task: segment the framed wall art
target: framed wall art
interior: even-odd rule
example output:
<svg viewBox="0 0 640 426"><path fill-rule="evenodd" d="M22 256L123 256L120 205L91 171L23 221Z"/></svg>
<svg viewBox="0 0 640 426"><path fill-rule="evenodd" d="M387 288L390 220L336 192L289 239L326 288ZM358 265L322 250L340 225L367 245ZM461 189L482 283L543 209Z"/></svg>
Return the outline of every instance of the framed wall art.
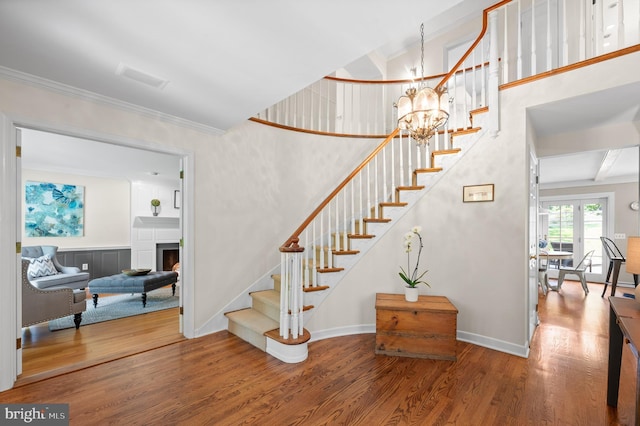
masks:
<svg viewBox="0 0 640 426"><path fill-rule="evenodd" d="M463 202L481 202L494 201L494 184L485 184L479 185L463 186Z"/></svg>
<svg viewBox="0 0 640 426"><path fill-rule="evenodd" d="M27 181L25 185L25 231L26 237L80 237L84 235L84 186L52 183Z"/></svg>

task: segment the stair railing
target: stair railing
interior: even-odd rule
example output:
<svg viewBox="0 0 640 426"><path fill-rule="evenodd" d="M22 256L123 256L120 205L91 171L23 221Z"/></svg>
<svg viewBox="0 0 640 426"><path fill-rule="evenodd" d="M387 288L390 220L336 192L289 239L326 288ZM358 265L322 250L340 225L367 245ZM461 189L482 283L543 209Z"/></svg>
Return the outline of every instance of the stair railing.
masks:
<svg viewBox="0 0 640 426"><path fill-rule="evenodd" d="M425 77L426 84L432 85L441 80L446 82L451 100L449 130L463 128L468 124L465 97L474 97L473 109L491 104L490 96L497 97L497 90L489 90L489 80L493 78L492 87L524 81L538 75L542 75L639 44L640 40L640 0L619 0L607 4L603 1L581 0L504 0L485 10L481 34L458 64L448 74ZM392 104L415 82L411 80L361 80L326 77L258 114L253 120L293 130L340 136L371 137L382 139L396 127L396 114ZM491 113L492 127L498 127L497 112Z"/></svg>
<svg viewBox="0 0 640 426"><path fill-rule="evenodd" d="M414 170L432 168L431 153L451 148L451 133L473 127L469 112L489 106L489 131L495 134L499 129L499 86L509 82L512 78L521 79L552 68L556 62L563 66L575 59L582 60L591 52L599 52L593 41L587 42L584 32L587 9L591 3L580 0L558 0L557 8L553 9L551 0L504 0L484 11L482 31L469 49L437 86L447 85L450 118L447 124L435 135L427 146L419 148L396 128L312 213L280 248L282 254L281 271L282 288L280 334L284 338L297 338L303 331L303 292L319 288L318 277L325 272L335 272L334 257L352 251L349 241L355 238L367 238L366 223L379 220L379 204L392 202L396 188L413 186ZM631 38L624 24L626 17L618 15L618 41L640 41L640 24L635 13L635 25ZM382 90L377 96L391 106L396 99L396 92ZM546 55L538 56L536 52L536 42L546 34ZM561 41L553 42L553 25L560 23ZM576 23L569 20L570 10L577 8L581 11ZM324 104L330 116L338 107ZM568 36L571 28L579 28L577 37ZM632 3L637 6L640 0L625 0L625 7ZM545 16L544 25L537 25L541 13ZM593 6L602 16L604 12L601 6ZM356 109L355 104L347 109L343 104L343 110ZM293 125L303 119L296 116ZM572 47L578 45L577 57ZM334 90L327 90L327 99ZM560 18L552 20L555 12ZM265 114L279 114L274 110ZM621 0L616 7L623 7Z"/></svg>
<svg viewBox="0 0 640 426"><path fill-rule="evenodd" d="M415 188L414 171L433 168L432 153L451 148L451 136L453 132L472 127L470 112L486 106L489 74L487 67L487 43L484 29L472 47L449 73L442 78L438 86L446 84L449 91L460 95L449 102L450 121L424 146L418 146L397 128L390 133L374 151L339 184L284 243L280 248L281 262L280 337L295 339L303 333L303 292L320 289L319 276L326 272L336 272L342 270L334 264L334 256L354 253L350 243L351 239L372 238L366 232L366 223L380 221L380 203L392 205L397 201L393 196L398 188Z"/></svg>

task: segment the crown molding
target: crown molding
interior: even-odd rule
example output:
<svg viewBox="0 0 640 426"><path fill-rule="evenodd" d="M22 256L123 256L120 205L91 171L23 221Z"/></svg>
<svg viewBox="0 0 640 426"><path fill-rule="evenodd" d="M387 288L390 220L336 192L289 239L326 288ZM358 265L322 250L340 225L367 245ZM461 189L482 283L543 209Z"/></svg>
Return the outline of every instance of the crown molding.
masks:
<svg viewBox="0 0 640 426"><path fill-rule="evenodd" d="M85 90L15 70L6 67L0 66L0 77L5 79L27 84L34 87L41 88L69 96L72 96L84 100L88 100L103 104L124 111L133 113L179 126L185 128L208 134L217 135L221 135L225 133L223 130L150 109Z"/></svg>

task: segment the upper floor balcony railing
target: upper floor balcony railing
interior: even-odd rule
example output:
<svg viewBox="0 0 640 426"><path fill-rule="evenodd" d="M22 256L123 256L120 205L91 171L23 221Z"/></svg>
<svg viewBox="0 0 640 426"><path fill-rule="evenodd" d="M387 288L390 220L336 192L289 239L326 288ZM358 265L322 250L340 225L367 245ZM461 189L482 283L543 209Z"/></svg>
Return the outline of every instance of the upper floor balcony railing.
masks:
<svg viewBox="0 0 640 426"><path fill-rule="evenodd" d="M640 43L640 0L506 0L495 5L485 19L482 35L475 46L446 81L449 97L450 129L469 128L468 110L486 106L491 36L496 38L495 47L499 64L499 85L510 83L596 57ZM397 127L395 103L409 87L419 82L411 80L361 80L326 77L256 115L256 120L294 129L340 135L383 138ZM424 78L428 86L435 87L443 80L444 74ZM487 31L487 17L495 22L493 31Z"/></svg>

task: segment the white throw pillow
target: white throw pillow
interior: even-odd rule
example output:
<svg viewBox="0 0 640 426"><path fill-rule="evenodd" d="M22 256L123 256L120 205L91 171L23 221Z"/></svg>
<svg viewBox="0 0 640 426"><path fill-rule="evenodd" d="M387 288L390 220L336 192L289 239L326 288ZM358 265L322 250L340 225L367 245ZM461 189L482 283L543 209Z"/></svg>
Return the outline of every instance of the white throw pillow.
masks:
<svg viewBox="0 0 640 426"><path fill-rule="evenodd" d="M59 274L53 263L50 255L47 254L38 258L31 258L27 273L30 279Z"/></svg>

